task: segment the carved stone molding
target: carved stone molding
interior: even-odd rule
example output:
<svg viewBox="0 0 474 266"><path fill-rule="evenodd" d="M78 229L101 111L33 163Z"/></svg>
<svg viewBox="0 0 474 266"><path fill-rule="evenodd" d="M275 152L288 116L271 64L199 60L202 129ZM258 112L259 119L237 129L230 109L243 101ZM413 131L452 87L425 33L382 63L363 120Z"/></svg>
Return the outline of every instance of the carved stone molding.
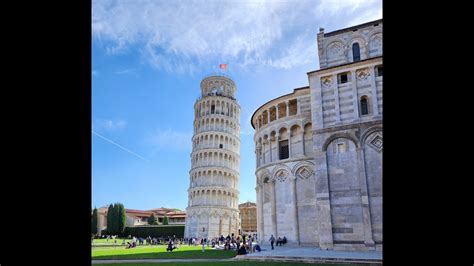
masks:
<svg viewBox="0 0 474 266"><path fill-rule="evenodd" d="M332 77L333 76L325 76L327 77L322 77L321 80L321 84L323 88L327 88L331 86L333 82Z"/></svg>
<svg viewBox="0 0 474 266"><path fill-rule="evenodd" d="M367 143L370 147L374 149L378 152L381 152L383 149L383 138L381 134L380 133L376 133L372 135L374 136L370 136L367 142Z"/></svg>
<svg viewBox="0 0 474 266"><path fill-rule="evenodd" d="M370 73L369 68L362 68L364 69L360 69L356 71L356 75L358 80L367 80L369 76L370 78Z"/></svg>

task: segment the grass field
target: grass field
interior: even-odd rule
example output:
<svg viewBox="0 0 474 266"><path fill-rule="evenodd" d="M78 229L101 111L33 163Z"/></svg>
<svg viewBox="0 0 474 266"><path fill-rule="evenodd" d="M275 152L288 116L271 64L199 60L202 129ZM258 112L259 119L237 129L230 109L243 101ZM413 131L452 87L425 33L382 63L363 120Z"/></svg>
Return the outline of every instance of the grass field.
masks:
<svg viewBox="0 0 474 266"><path fill-rule="evenodd" d="M175 262L153 263L135 263L101 264L92 264L98 266L111 266L109 265L118 266L154 266L163 264L167 266L184 266L188 265L197 266L208 266L206 265L215 266L228 266L226 265L235 266L255 266L253 265L262 266L301 266L305 265L328 266L357 266L353 264L315 264L301 263L279 262L267 262L233 261L225 261L223 262Z"/></svg>
<svg viewBox="0 0 474 266"><path fill-rule="evenodd" d="M231 258L236 256L236 251L213 250L213 249L206 247L206 251L202 253L202 247L198 246L191 246L183 245L178 249L176 249L172 252L166 252L167 245L160 245L156 246L140 246L130 249L125 249L124 247L110 248L98 248L92 249L92 258L95 259L202 259L207 258L218 259Z"/></svg>

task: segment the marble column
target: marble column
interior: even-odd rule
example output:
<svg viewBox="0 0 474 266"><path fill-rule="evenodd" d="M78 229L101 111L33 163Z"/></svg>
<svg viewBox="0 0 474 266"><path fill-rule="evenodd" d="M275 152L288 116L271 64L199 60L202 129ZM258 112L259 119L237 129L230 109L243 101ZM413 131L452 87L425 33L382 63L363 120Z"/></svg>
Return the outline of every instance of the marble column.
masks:
<svg viewBox="0 0 474 266"><path fill-rule="evenodd" d="M373 116L375 116L379 115L378 104L377 96L376 83L376 79L374 66L370 66L372 67L369 67L370 71L370 79L372 99L371 104L373 112Z"/></svg>
<svg viewBox="0 0 474 266"><path fill-rule="evenodd" d="M333 83L333 87L335 94L334 93L335 101L335 109L336 119L336 123L338 123L341 121L340 116L340 108L339 99L338 82L337 76L335 73L332 77L334 81ZM350 81L354 82L353 80ZM354 77L351 78L354 79Z"/></svg>
<svg viewBox="0 0 474 266"><path fill-rule="evenodd" d="M260 225L261 230L259 231L258 232L259 243L261 244L264 242L260 242L264 239L264 232L265 234L264 227L264 218L263 214L264 200L264 195L265 191L264 188L264 184L262 183L259 187L260 195L259 193L260 199L260 205L258 205L260 208L258 210L260 214L260 220L257 221Z"/></svg>
<svg viewBox="0 0 474 266"><path fill-rule="evenodd" d="M370 211L367 182L367 177L365 169L365 156L363 148L357 148L358 172L361 194L362 210L362 214L364 230L364 241L366 246L375 248L375 243L373 239Z"/></svg>
<svg viewBox="0 0 474 266"><path fill-rule="evenodd" d="M324 250L333 249L332 221L331 216L331 212L329 192L329 179L328 172L326 151L322 150L316 152L315 159L315 176L316 184L315 188L316 194L316 203L318 211L317 229L319 236L319 244L321 249Z"/></svg>
<svg viewBox="0 0 474 266"><path fill-rule="evenodd" d="M300 245L299 223L298 214L298 203L297 199L296 182L296 177L290 179L291 186L291 190L293 195L293 214L294 228L293 230L295 235L294 238L297 244Z"/></svg>
<svg viewBox="0 0 474 266"><path fill-rule="evenodd" d="M356 71L354 70L351 71L351 76L355 78L353 78L352 87L353 106L354 110L354 121L355 119L357 121L360 117L360 112L357 89L356 75Z"/></svg>
<svg viewBox="0 0 474 266"><path fill-rule="evenodd" d="M297 115L301 114L301 98L297 98Z"/></svg>
<svg viewBox="0 0 474 266"><path fill-rule="evenodd" d="M271 182L270 180L271 185L272 197L272 213L271 217L272 219L273 231L274 237L277 237L278 233L277 218L277 213L276 215L277 210L276 201L276 193L275 188L276 184L276 180L272 180Z"/></svg>
<svg viewBox="0 0 474 266"><path fill-rule="evenodd" d="M302 150L302 156L304 157L306 152L305 150L305 146L304 131L304 127L303 130L300 134L301 134L300 137L301 135Z"/></svg>
<svg viewBox="0 0 474 266"><path fill-rule="evenodd" d="M289 135L288 139L289 155L289 159L294 157L292 155L292 151L291 136L292 138L291 130L288 131L288 137Z"/></svg>
<svg viewBox="0 0 474 266"><path fill-rule="evenodd" d="M276 160L277 162L280 158L279 157L279 140L280 136L279 133L276 133L275 137L276 145Z"/></svg>

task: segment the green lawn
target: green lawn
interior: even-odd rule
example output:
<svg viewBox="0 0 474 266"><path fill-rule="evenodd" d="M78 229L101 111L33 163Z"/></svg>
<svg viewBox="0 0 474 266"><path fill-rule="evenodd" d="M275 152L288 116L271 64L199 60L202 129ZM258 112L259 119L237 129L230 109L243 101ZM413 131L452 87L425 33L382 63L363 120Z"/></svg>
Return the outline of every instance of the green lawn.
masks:
<svg viewBox="0 0 474 266"><path fill-rule="evenodd" d="M103 249L100 248L92 249L92 258L95 259L201 259L205 258L220 259L231 258L236 256L236 251L213 250L213 249L206 247L206 251L202 253L202 247L198 246L191 246L183 245L178 249L176 249L172 252L166 252L166 245L161 245L157 246L140 246L130 249L126 249L122 247Z"/></svg>
<svg viewBox="0 0 474 266"><path fill-rule="evenodd" d="M255 265L276 266L301 266L305 265L328 266L357 266L354 264L315 264L301 263L279 262L264 262L242 261L226 261L222 262L175 262L153 263L134 263L100 264L92 264L98 266L111 266L109 265L116 266L154 266L164 264L167 266L189 265L196 266L205 266L209 265L214 266L225 266L229 265L234 266L251 266Z"/></svg>

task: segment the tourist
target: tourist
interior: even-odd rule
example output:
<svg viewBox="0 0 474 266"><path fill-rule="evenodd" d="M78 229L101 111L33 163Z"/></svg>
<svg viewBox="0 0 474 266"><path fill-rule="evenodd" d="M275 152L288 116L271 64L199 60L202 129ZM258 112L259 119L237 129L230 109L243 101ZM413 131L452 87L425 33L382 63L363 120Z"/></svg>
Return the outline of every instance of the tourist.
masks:
<svg viewBox="0 0 474 266"><path fill-rule="evenodd" d="M205 252L205 240L203 237L201 240L202 250L202 252Z"/></svg>
<svg viewBox="0 0 474 266"><path fill-rule="evenodd" d="M282 246L282 243L283 241L281 237L278 237L277 241L276 242L276 246L280 246L278 245Z"/></svg>
<svg viewBox="0 0 474 266"><path fill-rule="evenodd" d="M274 247L274 243L275 239L273 235L274 234L272 234L269 240L271 244L271 248L273 251Z"/></svg>
<svg viewBox="0 0 474 266"><path fill-rule="evenodd" d="M172 252L175 247L173 246L173 242L170 240L168 244L168 246L166 250L167 251L168 251Z"/></svg>
<svg viewBox="0 0 474 266"><path fill-rule="evenodd" d="M259 252L261 252L261 249L259 245L257 243L255 246L255 250Z"/></svg>
<svg viewBox="0 0 474 266"><path fill-rule="evenodd" d="M237 252L237 255L245 255L247 254L246 249L244 244L242 243L240 247Z"/></svg>

